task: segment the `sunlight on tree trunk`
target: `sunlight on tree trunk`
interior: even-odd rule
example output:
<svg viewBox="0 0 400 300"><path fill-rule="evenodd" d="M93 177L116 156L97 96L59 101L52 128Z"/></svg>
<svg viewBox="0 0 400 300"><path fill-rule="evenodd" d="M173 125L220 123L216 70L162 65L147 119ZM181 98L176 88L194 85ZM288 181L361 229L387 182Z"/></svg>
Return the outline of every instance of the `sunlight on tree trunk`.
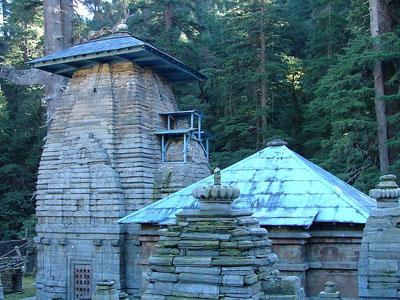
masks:
<svg viewBox="0 0 400 300"><path fill-rule="evenodd" d="M266 110L267 106L267 76L265 71L266 65L266 49L265 26L265 4L263 0L260 0L259 3L261 9L260 24L260 63L261 85L261 96L262 118L262 122L261 126L263 132L267 129L267 114ZM263 133L263 145L264 147L266 144L266 138L265 133Z"/></svg>
<svg viewBox="0 0 400 300"><path fill-rule="evenodd" d="M373 67L375 98L375 108L377 124L377 129L379 149L380 171L383 173L388 173L389 169L389 154L387 142L388 140L386 112L385 102L381 99L385 95L384 86L384 80L382 64L382 60L375 60ZM369 0L370 10L370 23L371 35L374 40L374 50L379 51L381 48L379 38L382 33L389 32L391 28L390 23L390 17L388 4L386 0Z"/></svg>
<svg viewBox="0 0 400 300"><path fill-rule="evenodd" d="M72 44L73 28L73 0L44 0L43 3L45 26L45 55L64 49ZM35 69L19 70L7 65L0 65L0 77L9 80L18 85L40 85L45 86L45 92L44 99L46 104L47 122L50 122L53 114L60 100L63 88L67 84L68 80L64 77ZM4 10L4 2L3 7Z"/></svg>
<svg viewBox="0 0 400 300"><path fill-rule="evenodd" d="M45 53L46 55L66 48L72 45L73 29L73 0L44 0L43 4L44 6L45 30ZM63 87L67 84L68 80L65 78L55 74L49 74L49 79L46 84L45 97L47 116L48 123L51 119L59 103L63 91Z"/></svg>

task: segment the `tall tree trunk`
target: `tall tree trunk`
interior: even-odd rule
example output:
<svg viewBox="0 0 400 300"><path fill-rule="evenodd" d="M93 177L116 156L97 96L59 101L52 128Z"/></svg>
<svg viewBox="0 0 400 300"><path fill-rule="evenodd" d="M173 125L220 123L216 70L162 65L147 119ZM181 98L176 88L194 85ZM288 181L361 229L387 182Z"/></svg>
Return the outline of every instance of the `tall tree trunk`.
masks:
<svg viewBox="0 0 400 300"><path fill-rule="evenodd" d="M380 171L383 173L388 173L389 169L389 154L387 142L388 140L386 112L385 104L381 97L385 95L384 76L382 61L378 59L374 61L373 69L375 96L375 107L377 123L377 129L379 149ZM370 12L370 25L371 35L374 40L374 49L378 52L381 48L379 38L382 33L389 32L391 29L391 24L388 4L386 0L369 0Z"/></svg>
<svg viewBox="0 0 400 300"><path fill-rule="evenodd" d="M50 54L56 51L61 50L71 45L73 33L73 0L43 0L45 27L45 55ZM61 97L63 89L67 82L67 79L61 76L42 71L35 69L19 70L7 65L0 65L0 78L9 80L19 85L41 85L45 86L45 98L47 114L47 121L50 122ZM3 7L6 2L2 1Z"/></svg>
<svg viewBox="0 0 400 300"><path fill-rule="evenodd" d="M333 31L331 25L332 27L332 6L331 1L329 1L328 6L328 38L327 55L330 59L332 55L332 33Z"/></svg>
<svg viewBox="0 0 400 300"><path fill-rule="evenodd" d="M173 24L173 20L172 22L173 16L172 6L169 2L164 5L164 11L165 27L165 31L167 32L171 31Z"/></svg>
<svg viewBox="0 0 400 300"><path fill-rule="evenodd" d="M260 0L259 2L261 10L260 23L260 63L261 85L261 106L262 110L261 123L262 131L266 130L267 126L267 116L266 112L267 104L267 79L265 70L266 64L266 49L265 26L264 20L265 16L265 10L264 1ZM266 141L266 137L264 133L262 134L263 138L263 143L265 147Z"/></svg>
<svg viewBox="0 0 400 300"><path fill-rule="evenodd" d="M294 76L293 75L290 81L291 81L291 97L292 113L291 122L292 120L291 129L291 136L295 141L299 141L300 139L299 138L301 130L302 112L300 103L296 89L296 84Z"/></svg>
<svg viewBox="0 0 400 300"><path fill-rule="evenodd" d="M72 45L73 29L73 0L44 0L43 3L44 8L45 30L45 53L46 55L63 49ZM45 92L45 99L48 123L50 122L55 111L60 101L64 86L67 84L68 80L64 77L54 74L49 74L49 79L46 85Z"/></svg>
<svg viewBox="0 0 400 300"><path fill-rule="evenodd" d="M1 0L2 17L2 24L1 24L2 26L5 22L8 16L8 5L7 0Z"/></svg>

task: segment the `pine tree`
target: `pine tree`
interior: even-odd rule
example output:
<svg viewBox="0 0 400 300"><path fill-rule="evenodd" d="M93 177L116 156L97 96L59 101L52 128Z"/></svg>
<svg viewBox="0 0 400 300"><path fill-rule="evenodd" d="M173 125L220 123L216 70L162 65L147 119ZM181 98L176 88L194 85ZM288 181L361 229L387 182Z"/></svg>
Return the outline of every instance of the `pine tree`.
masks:
<svg viewBox="0 0 400 300"><path fill-rule="evenodd" d="M373 93L371 64L371 58L365 55L371 45L369 37L365 35L358 37L350 43L344 54L335 57L337 61L330 67L325 76L318 81L315 93L316 97L309 103L306 113L307 122L304 128L308 136L312 136L321 144L321 150L315 154L314 159L319 164L344 180L366 191L371 187L371 181L376 182L377 168L377 157L376 136L375 132L376 124L374 116Z"/></svg>
<svg viewBox="0 0 400 300"><path fill-rule="evenodd" d="M0 111L0 201L2 208L0 215L0 239L9 239L21 237L27 232L32 235L34 230L34 224L30 221L34 219L34 195L36 175L42 147L44 134L44 111L41 104L41 100L43 93L42 88L34 87L22 87L14 85L7 81L1 80ZM1 30L4 34L1 38L1 55L5 63L18 67L23 67L26 60L41 54L43 43L39 33L43 27L42 8L40 1L29 1L15 0L8 3L7 17Z"/></svg>

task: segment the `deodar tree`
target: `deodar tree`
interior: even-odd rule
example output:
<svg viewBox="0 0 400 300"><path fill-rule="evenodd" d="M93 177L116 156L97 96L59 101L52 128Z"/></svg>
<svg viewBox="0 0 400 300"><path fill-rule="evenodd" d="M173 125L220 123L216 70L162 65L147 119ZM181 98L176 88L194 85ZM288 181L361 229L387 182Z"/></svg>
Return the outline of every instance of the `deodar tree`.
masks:
<svg viewBox="0 0 400 300"><path fill-rule="evenodd" d="M388 132L386 116L386 107L383 98L385 94L385 77L382 60L379 57L374 60L373 65L374 86L375 94L375 109L377 124L377 131L379 147L379 153L380 169L382 173L387 173L389 170ZM373 48L378 52L383 50L380 41L382 34L390 32L392 27L390 13L389 4L387 0L369 0L370 20L370 28L371 36L373 39Z"/></svg>
<svg viewBox="0 0 400 300"><path fill-rule="evenodd" d="M43 0L44 24L44 54L49 54L72 45L73 35L73 29L74 5L73 0ZM35 69L19 69L9 65L0 65L0 77L4 79L9 80L18 85L40 85L45 87L45 95L44 99L46 104L47 114L47 120L51 122L51 117L55 110L60 99L64 87L66 83L66 79L60 76L39 70ZM26 7L40 4L39 0L30 0L23 3ZM3 0L3 12L5 11L4 6L8 3Z"/></svg>

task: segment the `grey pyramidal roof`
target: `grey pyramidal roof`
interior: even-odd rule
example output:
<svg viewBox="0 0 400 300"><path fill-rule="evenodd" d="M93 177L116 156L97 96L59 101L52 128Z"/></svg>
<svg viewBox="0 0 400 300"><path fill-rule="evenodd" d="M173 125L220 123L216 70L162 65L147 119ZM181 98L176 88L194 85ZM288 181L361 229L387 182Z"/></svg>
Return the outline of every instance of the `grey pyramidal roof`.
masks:
<svg viewBox="0 0 400 300"><path fill-rule="evenodd" d="M77 69L94 64L123 61L132 61L141 66L150 68L172 82L194 80L198 80L202 81L206 79L204 75L187 66L175 58L155 47L133 36L130 33L125 32L121 33L117 33L104 37L88 41L34 60L29 62L33 67L70 78Z"/></svg>
<svg viewBox="0 0 400 300"><path fill-rule="evenodd" d="M237 186L240 190L240 196L233 204L234 208L251 209L262 225L300 226L309 227L315 222L353 223L360 224L365 223L372 208L376 207L376 201L289 149L283 144L276 143L221 171L222 184ZM175 224L175 214L185 208L196 209L199 203L191 194L195 188L212 184L214 178L210 176L125 217L121 219L119 223L138 223Z"/></svg>

